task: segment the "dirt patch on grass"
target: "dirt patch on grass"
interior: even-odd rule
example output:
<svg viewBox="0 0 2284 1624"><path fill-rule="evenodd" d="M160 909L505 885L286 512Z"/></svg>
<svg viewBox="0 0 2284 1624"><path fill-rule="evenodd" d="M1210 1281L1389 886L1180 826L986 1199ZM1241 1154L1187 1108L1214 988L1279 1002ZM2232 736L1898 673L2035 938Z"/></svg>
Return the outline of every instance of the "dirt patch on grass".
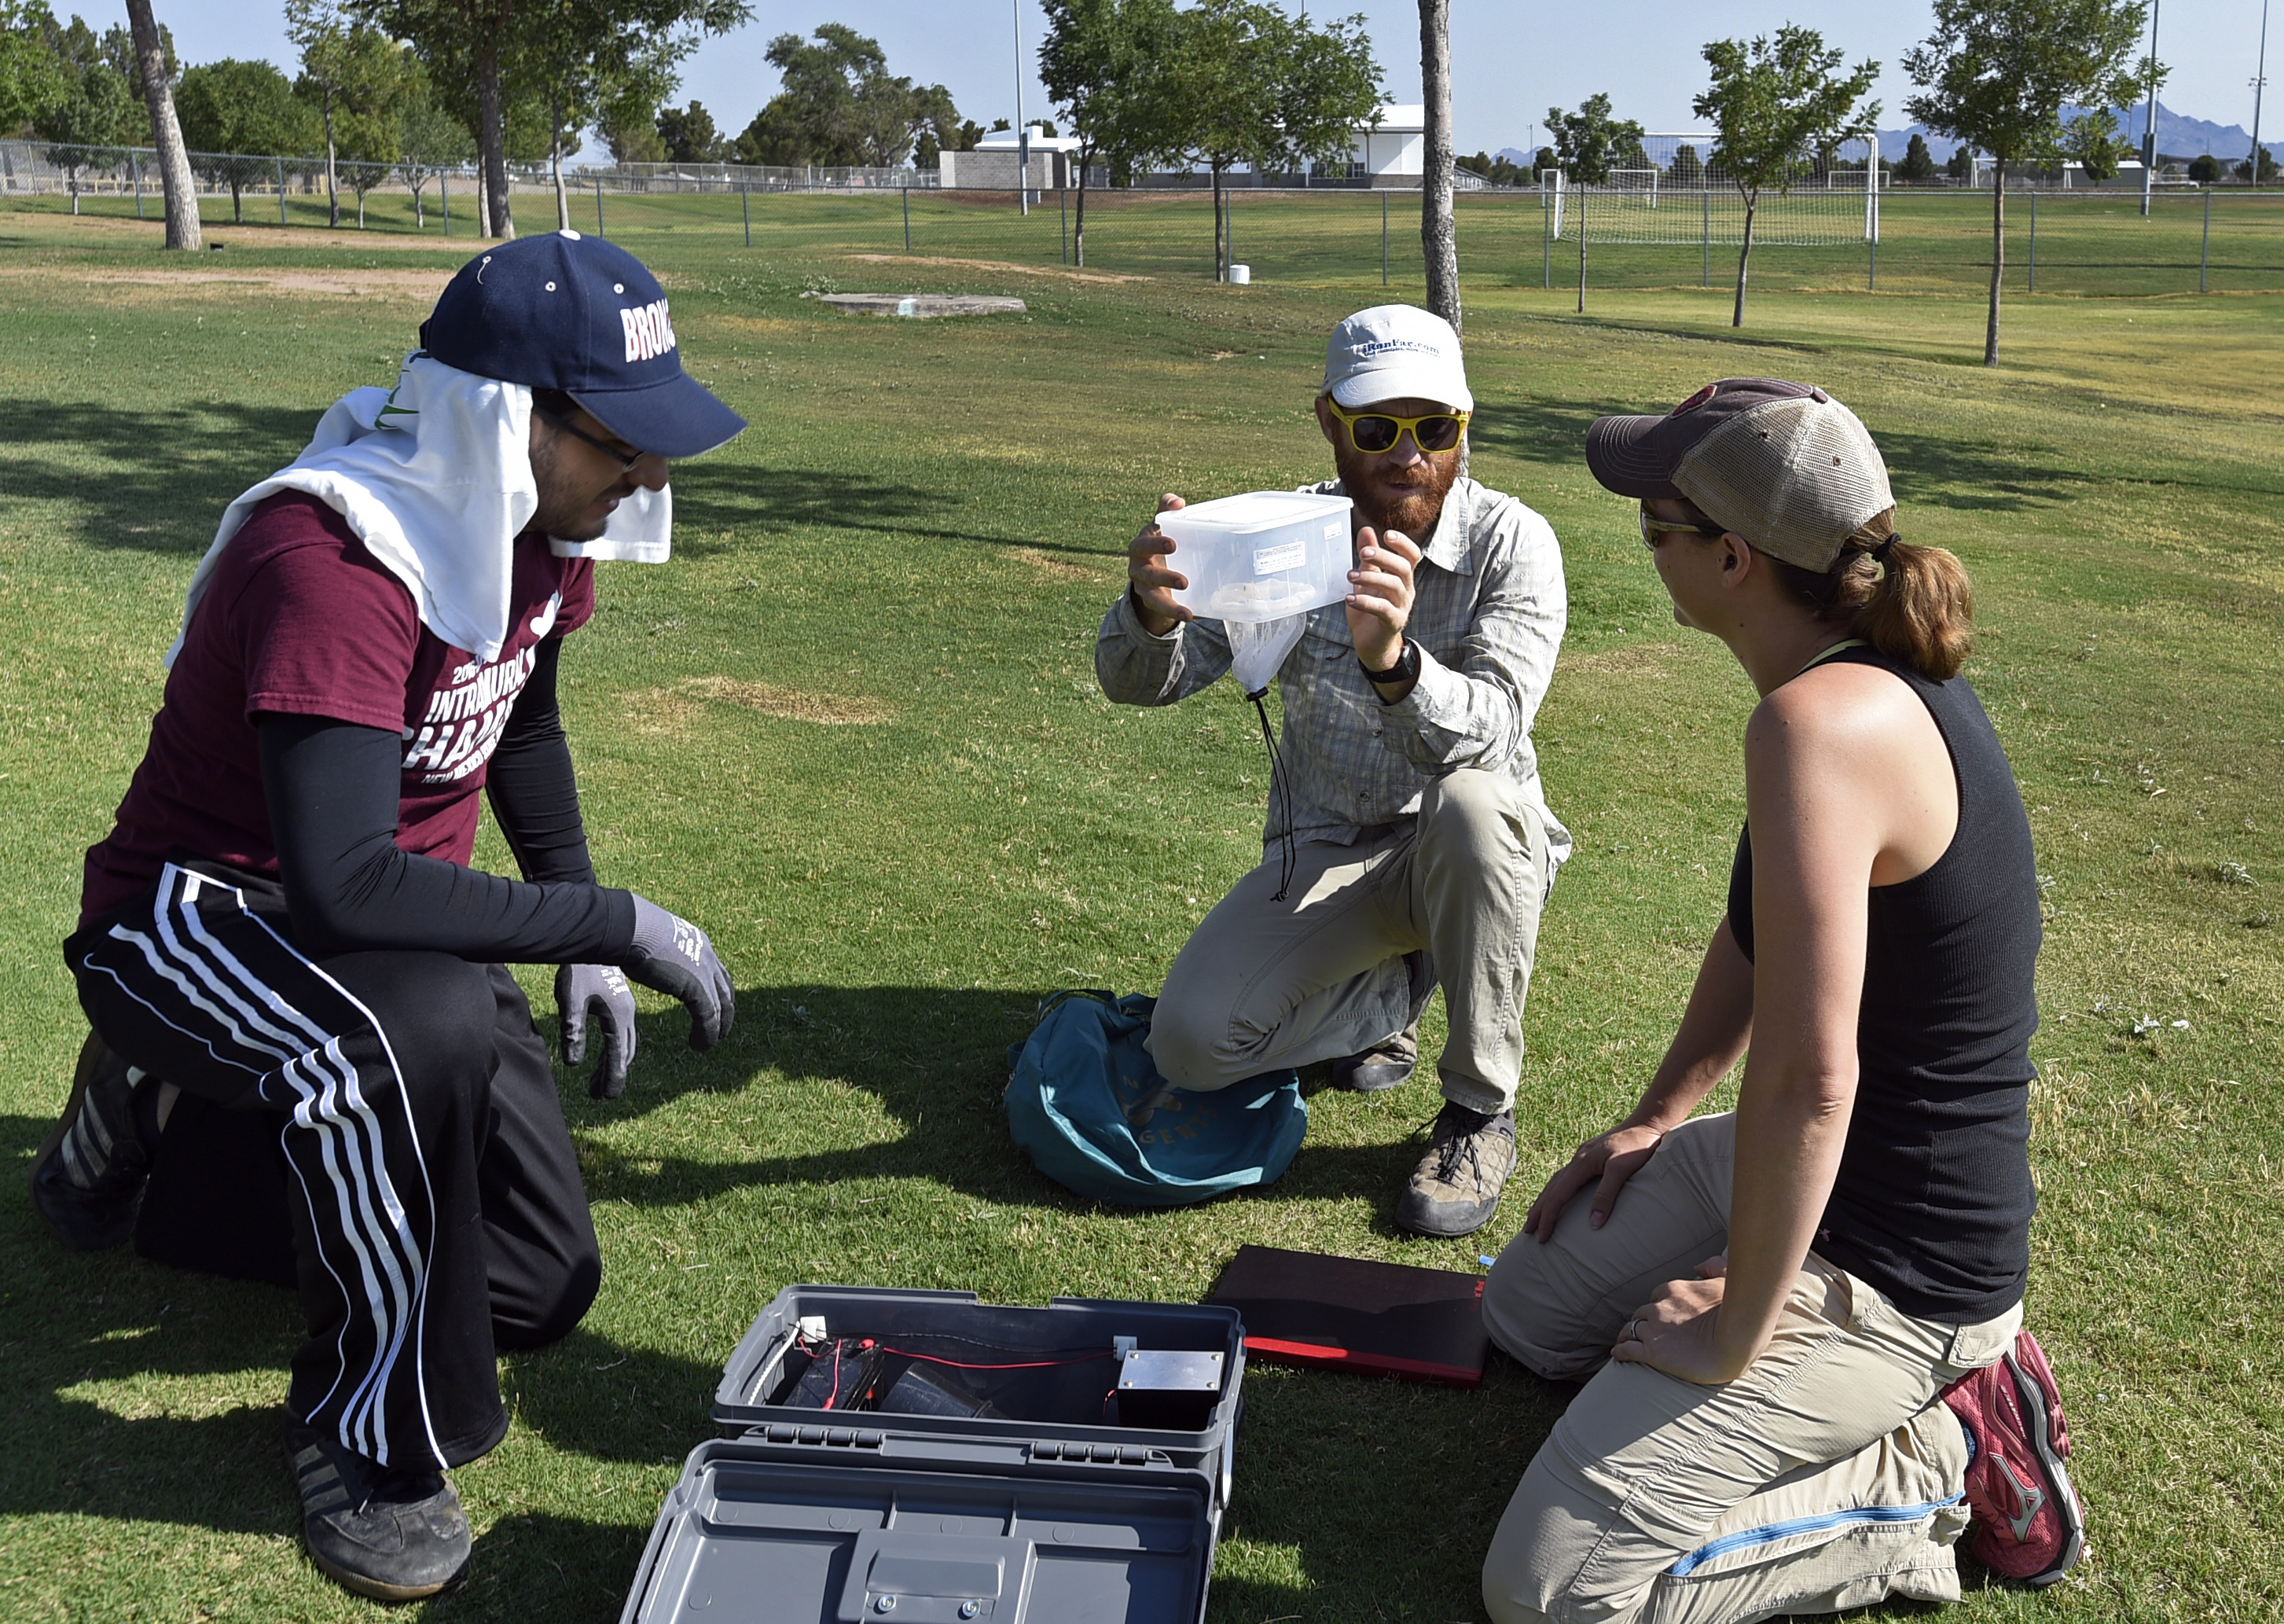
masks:
<svg viewBox="0 0 2284 1624"><path fill-rule="evenodd" d="M963 258L869 254L841 256L860 263L953 267L1062 279L1074 281L1099 283L1131 283L1153 279L1147 276L1024 265L1015 263Z"/></svg>
<svg viewBox="0 0 2284 1624"><path fill-rule="evenodd" d="M1009 554L1011 558L1056 579L1077 582L1100 583L1111 578L1106 569L1089 567L1029 548L1016 548Z"/></svg>
<svg viewBox="0 0 2284 1624"><path fill-rule="evenodd" d="M627 696L627 714L636 731L649 734L683 733L695 723L708 702L728 703L781 718L826 726L876 726L893 720L893 712L872 701L849 695L820 694L719 676L685 678L669 686L639 691Z"/></svg>
<svg viewBox="0 0 2284 1624"><path fill-rule="evenodd" d="M426 234L306 226L284 227L251 222L238 224L226 220L202 222L201 240L231 247L281 249L321 248L394 251L456 252L471 256L489 241L460 234L446 239L432 226ZM163 225L153 196L152 218L143 221L108 216L72 216L27 210L12 214L11 224L22 227L42 226L54 230L60 238L81 231L107 237L134 237L154 247L163 240ZM456 231L464 230L467 222L455 210ZM275 197L262 199L274 216Z"/></svg>
<svg viewBox="0 0 2284 1624"><path fill-rule="evenodd" d="M49 284L148 287L154 290L220 294L253 290L292 295L360 298L399 296L431 303L441 293L452 273L440 271L402 269L325 270L278 268L103 271L75 271L50 267L12 267L0 270L0 278L17 279L36 278Z"/></svg>
<svg viewBox="0 0 2284 1624"><path fill-rule="evenodd" d="M783 318L734 316L716 316L708 318L710 325L726 327L739 332L768 333L802 332L809 330L802 324Z"/></svg>

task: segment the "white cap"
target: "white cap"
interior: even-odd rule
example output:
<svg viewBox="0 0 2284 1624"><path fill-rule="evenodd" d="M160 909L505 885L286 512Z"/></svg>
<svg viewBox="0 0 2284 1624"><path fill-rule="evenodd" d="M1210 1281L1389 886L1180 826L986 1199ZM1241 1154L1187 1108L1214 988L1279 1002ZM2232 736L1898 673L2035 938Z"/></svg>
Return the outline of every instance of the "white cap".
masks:
<svg viewBox="0 0 2284 1624"><path fill-rule="evenodd" d="M1459 336L1448 322L1431 312L1405 304L1388 304L1360 310L1335 327L1328 344L1324 387L1338 405L1351 409L1380 402L1412 398L1435 402L1456 411L1472 412L1474 400L1467 384Z"/></svg>

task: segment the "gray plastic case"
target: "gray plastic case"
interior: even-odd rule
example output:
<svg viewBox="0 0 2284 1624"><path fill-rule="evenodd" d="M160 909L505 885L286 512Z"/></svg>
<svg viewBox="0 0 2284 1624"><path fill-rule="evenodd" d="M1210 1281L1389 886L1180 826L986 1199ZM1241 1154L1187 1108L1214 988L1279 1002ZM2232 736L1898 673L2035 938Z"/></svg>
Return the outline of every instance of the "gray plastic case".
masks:
<svg viewBox="0 0 2284 1624"><path fill-rule="evenodd" d="M1238 1315L1223 1307L1059 1298L1044 1309L982 1305L973 1293L795 1285L781 1291L741 1340L717 1389L713 1415L726 1434L693 1450L650 1536L621 1624L1200 1624L1216 1545L1231 1489L1244 1347ZM1131 1337L1144 1349L1223 1353L1226 1379L1204 1427L1190 1431L869 1412L841 1414L765 1403L802 1318L823 1315L833 1337L967 1336L1007 1350L1070 1350Z"/></svg>

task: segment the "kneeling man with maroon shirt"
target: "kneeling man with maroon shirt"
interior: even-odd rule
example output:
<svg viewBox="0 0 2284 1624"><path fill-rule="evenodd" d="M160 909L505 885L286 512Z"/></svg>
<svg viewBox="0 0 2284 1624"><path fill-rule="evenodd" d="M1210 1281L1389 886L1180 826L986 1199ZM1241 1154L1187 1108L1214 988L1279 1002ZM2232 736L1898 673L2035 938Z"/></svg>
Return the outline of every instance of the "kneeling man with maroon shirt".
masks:
<svg viewBox="0 0 2284 1624"><path fill-rule="evenodd" d="M663 559L670 538L667 459L716 448L745 424L682 370L664 296L643 266L613 245L566 231L496 246L454 277L392 390L358 389L327 412L303 456L233 503L192 583L160 710L110 836L88 853L81 924L65 949L92 1028L66 1109L34 1163L35 1205L66 1244L90 1251L123 1243L179 1266L299 1286L309 1333L293 1360L286 1430L312 1559L349 1589L391 1600L434 1594L465 1574L470 1531L445 1470L485 1455L506 1432L494 1353L560 1338L582 1319L599 1284L600 1255L545 1047L506 962L554 962L567 1061L583 1060L589 1014L599 1017L598 1096L621 1092L636 1033L629 978L682 1000L701 1049L731 1027L733 991L705 931L639 896L596 883L555 693L560 642L592 614L594 558ZM518 883L469 868L482 790L525 876Z"/></svg>

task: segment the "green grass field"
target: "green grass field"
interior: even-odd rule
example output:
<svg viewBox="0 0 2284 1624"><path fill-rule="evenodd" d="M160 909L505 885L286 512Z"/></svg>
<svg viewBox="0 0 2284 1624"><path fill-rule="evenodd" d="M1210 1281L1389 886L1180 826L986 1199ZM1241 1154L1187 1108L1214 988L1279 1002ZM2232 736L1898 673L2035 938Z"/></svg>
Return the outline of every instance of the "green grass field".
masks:
<svg viewBox="0 0 2284 1624"><path fill-rule="evenodd" d="M1819 381L1863 412L1889 454L1912 537L1952 546L1975 572L1983 635L1970 673L2002 730L2030 805L2049 909L2032 1152L2043 1190L2029 1313L2065 1385L2095 1549L2072 1579L2040 1596L1971 1581L1959 1620L2254 1620L2284 1615L2284 1422L2279 895L2284 887L2280 298L2194 296L2195 223L2077 217L2108 296L2048 296L2011 301L2003 369L1983 369L1980 251L1965 216L1889 225L1878 294L1862 292L1860 256L1770 249L1742 333L1687 250L1596 250L1622 287L1541 290L1537 218L1506 246L1463 209L1476 475L1545 511L1565 544L1572 627L1537 733L1550 798L1579 842L1547 912L1529 1016L1516 1198L1482 1237L1447 1243L1400 1237L1388 1218L1435 1102L1424 1083L1371 1099L1317 1091L1301 1157L1270 1192L1174 1213L1096 1209L1038 1177L1005 1137L1003 1053L1051 988L1154 990L1194 920L1255 859L1265 768L1250 714L1227 684L1170 711L1116 710L1094 689L1091 639L1156 492L1207 496L1319 477L1328 460L1307 413L1329 324L1381 294L1376 205L1240 201L1239 247L1264 280L1212 285L1207 205L1182 199L1100 211L1089 280L1059 273L1056 215L916 200L917 262L904 262L893 200L757 199L749 251L734 209L627 206L608 225L668 279L688 364L755 423L731 448L678 470L676 560L603 570L599 616L566 655L567 706L599 867L708 926L740 984L734 1036L700 1058L655 999L628 1095L603 1104L566 1082L607 1263L600 1301L564 1345L501 1361L515 1425L498 1451L458 1475L478 1538L473 1582L419 1618L612 1620L735 1338L781 1284L802 1280L969 1289L1012 1303L1067 1294L1194 1300L1246 1240L1467 1268L1511 1234L1534 1181L1629 1104L1664 1042L1721 901L1741 804L1739 736L1751 692L1722 650L1672 625L1623 504L1586 476L1580 439L1596 413L1662 406L1715 376L1774 372ZM21 1173L63 1099L82 1024L57 946L75 915L81 851L101 836L142 745L187 576L230 497L296 452L319 410L350 386L386 381L465 240L222 225L223 253L168 261L150 228L39 207L0 214L0 611L18 631L0 672L0 1138L18 1171L0 1192L0 1615L10 1619L326 1620L377 1617L307 1565L276 1435L297 1312L286 1295L58 1249L32 1214ZM1213 1591L1216 1621L1474 1619L1479 1558L1510 1488L1568 1396L1499 1361L1474 1394L1255 1368ZM923 323L842 316L799 296L821 282L851 291L1017 293L1026 316ZM2275 235L2232 231L2238 291L2284 285Z"/></svg>

